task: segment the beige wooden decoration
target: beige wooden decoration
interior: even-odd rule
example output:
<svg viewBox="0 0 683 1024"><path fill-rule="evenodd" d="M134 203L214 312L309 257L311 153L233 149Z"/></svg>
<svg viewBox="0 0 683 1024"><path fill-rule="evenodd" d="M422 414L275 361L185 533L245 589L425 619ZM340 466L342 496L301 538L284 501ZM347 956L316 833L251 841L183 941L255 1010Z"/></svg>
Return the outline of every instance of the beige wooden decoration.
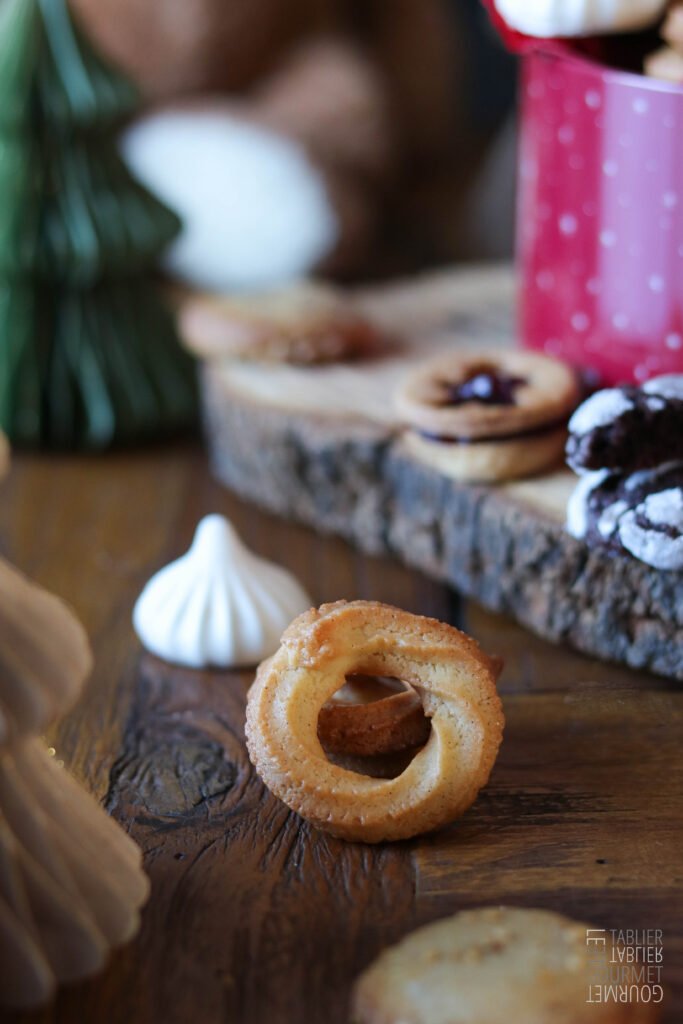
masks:
<svg viewBox="0 0 683 1024"><path fill-rule="evenodd" d="M148 880L141 867L141 852L124 831L53 757L37 734L75 702L91 669L92 657L84 629L63 602L30 582L6 562L0 560L0 1004L20 1008L36 1007L50 1000L58 984L82 978L102 968L110 949L128 940L139 927L139 910L148 895Z"/></svg>

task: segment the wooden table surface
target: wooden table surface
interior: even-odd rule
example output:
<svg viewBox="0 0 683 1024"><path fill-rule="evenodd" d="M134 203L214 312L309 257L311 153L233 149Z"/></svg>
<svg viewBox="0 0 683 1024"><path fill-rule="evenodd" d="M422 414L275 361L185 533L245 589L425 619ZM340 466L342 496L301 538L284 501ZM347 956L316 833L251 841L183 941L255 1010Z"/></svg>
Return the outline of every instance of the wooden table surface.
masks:
<svg viewBox="0 0 683 1024"><path fill-rule="evenodd" d="M277 520L236 501L212 480L200 448L187 445L101 458L16 457L0 503L1 552L42 584L69 600L89 630L96 656L96 669L81 703L49 733L58 755L141 843L153 889L138 939L114 956L105 975L62 992L52 1008L42 1013L1 1018L44 1022L299 1024L342 1024L346 1019L352 978L382 949L417 925L465 907L502 902L551 908L607 928L662 928L664 935L664 981L668 989L665 1024L683 1021L683 777L681 753L683 693L677 684L597 662L540 640L408 569L358 554L344 543ZM364 597L386 601L460 625L507 661L501 684L507 722L505 740L490 783L466 817L438 834L415 841L375 847L348 844L317 833L267 792L249 765L243 738L245 695L252 673L201 673L171 668L142 653L130 625L133 601L152 572L187 549L196 521L211 510L228 514L253 549L294 569L316 601Z"/></svg>

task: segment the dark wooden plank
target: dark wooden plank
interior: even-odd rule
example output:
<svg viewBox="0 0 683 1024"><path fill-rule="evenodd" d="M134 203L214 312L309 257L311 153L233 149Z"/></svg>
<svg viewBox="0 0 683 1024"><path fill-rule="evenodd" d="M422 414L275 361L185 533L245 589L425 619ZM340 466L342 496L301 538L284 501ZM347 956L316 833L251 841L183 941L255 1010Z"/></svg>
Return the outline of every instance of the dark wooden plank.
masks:
<svg viewBox="0 0 683 1024"><path fill-rule="evenodd" d="M413 876L411 859L407 850L362 848L316 834L267 792L252 769L245 752L242 724L249 676L186 673L145 658L137 699L126 732L126 745L114 768L108 802L113 812L133 822L133 832L148 851L147 864L153 879L159 879L158 898L147 917L141 943L152 952L130 978L169 1021L189 1020L200 986L206 1018L262 1022L316 1019L310 1008L318 1006L321 1019L344 1021L349 979L377 950L413 924Z"/></svg>
<svg viewBox="0 0 683 1024"><path fill-rule="evenodd" d="M201 453L174 451L113 457L103 461L17 459L0 514L3 552L36 579L70 601L91 632L97 665L87 693L76 710L50 733L58 754L105 802L141 844L154 889L141 934L132 946L116 955L104 977L63 991L52 1008L44 1013L5 1018L47 1021L187 1021L199 1013L202 1020L264 1021L345 1020L350 980L374 954L414 925L414 874L410 849L356 847L314 833L266 791L249 765L243 738L244 708L250 673L197 673L174 669L140 652L129 623L134 599L151 572L187 548L198 517L212 510L230 515L247 543L298 572L317 601L362 594L371 576L379 593L416 605L425 590L439 589L389 564L380 572L359 557L348 558L341 544L327 542L241 506L211 481ZM49 528L42 529L45 510L49 510Z"/></svg>
<svg viewBox="0 0 683 1024"><path fill-rule="evenodd" d="M671 990L665 1023L677 1024L683 1014L682 842L683 796L680 752L683 694L673 683L599 663L532 637L514 623L460 600L444 587L391 561L364 557L337 539L325 538L240 504L211 480L203 454L192 448L173 448L95 460L18 458L0 504L0 543L4 554L73 603L93 638L97 667L87 693L75 711L51 733L58 753L142 843L153 892L138 939L115 956L103 976L62 992L51 1010L28 1016L4 1015L3 1020L67 1024L88 1020L129 1024L201 1020L203 1024L343 1024L351 980L378 950L416 925L467 905L500 901L549 907L611 927L663 927L666 981ZM229 514L249 545L295 570L317 601L368 596L462 624L508 663L501 683L508 719L505 741L490 784L464 819L440 834L409 843L370 849L328 838L310 829L266 792L249 765L243 742L244 705L250 673L197 673L171 668L140 652L129 622L134 599L150 573L186 548L198 517L213 510Z"/></svg>
<svg viewBox="0 0 683 1024"><path fill-rule="evenodd" d="M0 545L3 554L42 585L59 594L71 604L87 628L98 658L95 672L77 708L51 731L51 739L77 775L86 779L99 796L106 792L109 771L125 722L125 710L134 688L137 651L131 640L130 608L148 573L149 565L165 560L171 550L168 537L177 534L179 501L186 489L190 464L173 454L143 456L116 456L104 460L30 457L15 457L8 481L4 482L0 507Z"/></svg>
<svg viewBox="0 0 683 1024"><path fill-rule="evenodd" d="M422 840L416 852L418 917L425 920L471 906L497 902L546 907L609 929L661 928L664 933L664 978L670 993L664 1020L675 1024L683 1012L683 817L683 763L679 752L683 728L683 694L677 684L589 659L531 637L509 621L468 604L466 626L486 648L502 655L507 663L500 684L506 715L505 738L489 784L465 818L448 830Z"/></svg>

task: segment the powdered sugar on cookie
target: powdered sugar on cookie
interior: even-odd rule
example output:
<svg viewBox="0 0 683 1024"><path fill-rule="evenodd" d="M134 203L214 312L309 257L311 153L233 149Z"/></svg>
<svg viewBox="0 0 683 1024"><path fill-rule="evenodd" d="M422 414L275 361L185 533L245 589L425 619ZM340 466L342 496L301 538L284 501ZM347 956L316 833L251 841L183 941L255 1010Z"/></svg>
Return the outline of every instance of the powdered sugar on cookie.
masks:
<svg viewBox="0 0 683 1024"><path fill-rule="evenodd" d="M598 392L581 405L569 421L569 436L566 448L566 461L579 474L607 468L614 472L631 473L644 469L651 469L666 462L683 460L683 375L668 375L651 380L641 387L627 385Z"/></svg>
<svg viewBox="0 0 683 1024"><path fill-rule="evenodd" d="M570 497L567 505L566 522L566 529L569 534L577 539L585 538L588 527L588 501L591 494L609 475L609 471L601 470L592 473L587 473L580 478Z"/></svg>
<svg viewBox="0 0 683 1024"><path fill-rule="evenodd" d="M628 503L622 499L612 504L606 508L600 517L597 526L598 531L602 537L607 538L613 535L619 524L619 520L628 509Z"/></svg>
<svg viewBox="0 0 683 1024"><path fill-rule="evenodd" d="M650 395L665 399L670 399L683 401L683 374L672 374L654 378L646 382L642 387L642 391L648 395Z"/></svg>
<svg viewBox="0 0 683 1024"><path fill-rule="evenodd" d="M683 570L683 490L678 487L648 495L642 503L622 516L619 526L619 536L622 543L629 552L642 561L656 568L664 570Z"/></svg>
<svg viewBox="0 0 683 1024"><path fill-rule="evenodd" d="M605 426L634 407L633 401L622 390L614 388L602 390L593 395L582 404L574 413L569 422L569 431L574 434L582 435L600 427Z"/></svg>

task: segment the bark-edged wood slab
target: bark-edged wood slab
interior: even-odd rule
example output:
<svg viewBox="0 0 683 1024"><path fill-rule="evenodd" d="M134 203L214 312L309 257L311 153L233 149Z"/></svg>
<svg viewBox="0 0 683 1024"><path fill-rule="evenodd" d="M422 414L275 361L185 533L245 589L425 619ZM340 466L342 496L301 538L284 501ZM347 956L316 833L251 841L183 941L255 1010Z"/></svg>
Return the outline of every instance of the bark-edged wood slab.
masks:
<svg viewBox="0 0 683 1024"><path fill-rule="evenodd" d="M542 636L592 654L683 680L683 573L659 572L629 557L615 557L572 539L564 530L565 506L577 478L565 468L544 477L493 487L454 482L412 458L405 449L392 407L392 390L411 363L451 346L495 346L514 343L512 274L505 268L448 272L359 294L360 305L398 336L396 347L388 356L361 363L312 368L228 362L206 363L202 369L205 422L213 469L234 492L281 515L342 536L371 553L390 553L495 609L511 615Z"/></svg>

